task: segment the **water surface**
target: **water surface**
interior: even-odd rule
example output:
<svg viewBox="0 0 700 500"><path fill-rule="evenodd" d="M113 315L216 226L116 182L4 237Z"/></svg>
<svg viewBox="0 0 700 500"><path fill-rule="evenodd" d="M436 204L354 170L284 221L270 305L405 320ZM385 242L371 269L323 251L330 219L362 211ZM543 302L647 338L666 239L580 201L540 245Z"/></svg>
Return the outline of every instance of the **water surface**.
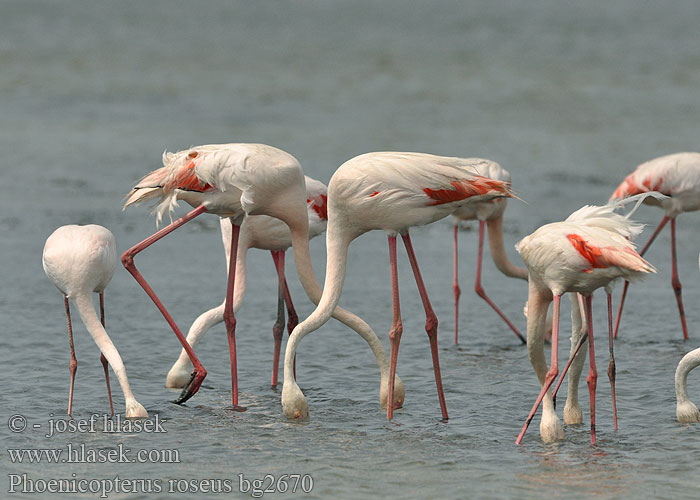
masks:
<svg viewBox="0 0 700 500"><path fill-rule="evenodd" d="M492 158L511 171L514 187L524 202L511 201L506 214L505 239L510 258L520 262L511 245L541 224L562 219L583 204L604 202L622 178L640 162L672 151L697 150L700 76L700 5L690 1L659 5L625 1L563 5L559 2L329 2L67 2L3 1L0 35L0 142L3 154L0 205L3 266L0 292L3 440L9 448L37 449L75 447L179 450L180 463L17 465L3 452L3 475L27 473L30 479L70 478L178 480L230 479L238 492L238 479L297 473L313 476L313 491L283 495L292 498L358 498L390 494L407 498L638 498L698 498L699 428L676 423L673 375L680 356L699 345L698 220L695 213L679 217L678 256L691 340L683 343L670 281L670 236L663 232L648 254L659 273L631 290L617 352L620 431L613 431L606 365L604 296L596 295L595 327L599 357L598 445L590 447L588 425L566 429L566 441L545 447L537 435L537 418L520 448L513 443L539 388L523 347L471 289L477 237L474 224L461 232L462 332L460 346L452 346L451 223L442 221L411 233L440 324L440 353L450 421L441 423L421 308L405 255L399 256L404 328L398 370L407 388L406 405L390 423L378 406L378 370L367 346L344 326L332 321L300 345L297 377L310 402L311 418L306 424L285 421L277 393L269 388L276 282L269 255L250 252L248 294L238 317L239 373L245 414L231 412L225 331L215 327L197 350L210 372L203 389L184 407L169 403L178 394L163 388L165 374L179 352L177 340L143 292L120 267L106 294L108 331L123 356L135 395L151 414L165 420L166 433L129 434L73 433L44 437L49 418L66 418L69 352L61 297L41 271L43 241L58 226L70 223L99 223L113 230L120 252L154 231L154 221L144 209L120 210L123 195L143 174L159 166L161 151L217 142L263 142L294 153L309 174L327 183L338 164L360 153L378 150L407 150ZM225 267L216 217L205 215L138 257L138 264L184 330L202 310L220 303L225 285ZM350 250L349 273L341 303L368 320L388 348L391 297L385 235L373 233L356 240ZM76 320L77 375L74 418L81 420L108 409L97 349L82 325ZM522 329L526 284L508 280L486 261L483 286ZM11 434L4 422L17 413L43 428ZM290 283L302 319L312 311L288 263ZM312 257L319 277L325 266L323 237L312 242ZM655 226L662 216L658 209L643 207L638 219ZM690 397L700 401L697 374L690 375ZM193 496L163 491L149 499ZM65 498L72 495L43 493L25 498ZM109 498L144 498L138 494L110 493ZM123 399L115 386L115 407L123 413ZM587 391L582 383L581 398L587 420Z"/></svg>

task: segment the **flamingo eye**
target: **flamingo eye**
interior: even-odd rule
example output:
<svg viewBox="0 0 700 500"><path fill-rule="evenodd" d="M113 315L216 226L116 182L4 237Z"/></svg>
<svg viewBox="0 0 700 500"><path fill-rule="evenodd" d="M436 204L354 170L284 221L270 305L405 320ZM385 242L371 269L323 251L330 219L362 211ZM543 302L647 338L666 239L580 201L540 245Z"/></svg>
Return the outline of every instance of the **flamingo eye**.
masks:
<svg viewBox="0 0 700 500"><path fill-rule="evenodd" d="M192 151L188 154L188 158L191 159L196 158L198 156L198 152L196 151Z"/></svg>

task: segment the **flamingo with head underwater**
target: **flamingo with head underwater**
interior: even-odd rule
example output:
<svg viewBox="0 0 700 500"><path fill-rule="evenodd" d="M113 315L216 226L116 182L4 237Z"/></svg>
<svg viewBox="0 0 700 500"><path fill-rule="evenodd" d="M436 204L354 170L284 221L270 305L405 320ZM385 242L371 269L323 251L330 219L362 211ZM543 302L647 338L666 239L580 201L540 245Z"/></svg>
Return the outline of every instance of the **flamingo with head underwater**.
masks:
<svg viewBox="0 0 700 500"><path fill-rule="evenodd" d="M135 255L189 221L206 212L229 218L232 225L229 271L224 311L231 363L232 399L234 409L239 409L235 338L235 317L233 310L236 263L240 225L246 215L267 215L282 220L290 229L295 264L302 286L312 301L317 304L321 295L321 288L314 275L309 252L309 225L304 177L301 165L292 155L274 147L261 144L232 143L199 146L174 153L163 153L163 167L149 174L138 183L127 196L125 207L134 203L155 201L158 221L168 212L172 213L180 199L196 208L122 254L122 263L149 295L170 325L194 366L194 371L176 403L183 403L196 393L206 375L206 371L167 310L133 263ZM333 316L357 332L369 345L379 364L381 377L380 400L385 405L388 385L388 361L378 338L368 324L354 314L337 307L333 312ZM403 397L403 385L397 376L396 383L402 391L397 396Z"/></svg>
<svg viewBox="0 0 700 500"><path fill-rule="evenodd" d="M571 214L565 221L544 225L517 243L516 248L527 265L529 272L527 339L529 358L543 387L516 440L519 445L540 404L543 404L540 433L544 443L563 439L563 429L554 409L554 405L549 390L558 374L558 336L560 299L565 292L577 292L585 297L584 308L587 328L590 370L587 379L591 401L591 443L596 441L595 416L595 395L597 380L592 323L592 292L604 286L608 296L610 366L608 370L615 402L614 381L615 368L612 347L612 323L611 294L613 283L618 277L633 281L655 271L653 267L637 253L631 240L641 232L643 226L613 212L621 203L602 206L586 206ZM551 366L548 371L544 355L544 336L547 308L553 300L553 315Z"/></svg>
<svg viewBox="0 0 700 500"><path fill-rule="evenodd" d="M270 251L279 280L278 287L278 316L273 328L274 349L271 387L277 387L279 360L284 322L285 302L287 307L288 317L287 328L289 335L298 323L298 317L294 308L284 272L285 251L292 246L291 234L288 227L279 219L263 215L247 216L241 223L236 264L236 277L233 308L234 314L239 310L246 293L246 258L248 249L256 248ZM309 223L309 238L314 238L325 231L327 219L327 186L318 180L305 176L307 210ZM193 349L209 329L223 321L224 303L203 313L192 323L186 340ZM183 349L178 359L171 368L166 378L166 387L175 388L182 388L186 386L193 368L186 351ZM227 266L230 261L232 225L228 218L221 218L220 222Z"/></svg>
<svg viewBox="0 0 700 500"><path fill-rule="evenodd" d="M45 244L43 252L43 267L47 275L63 295L68 328L71 356L69 367L71 377L68 407L68 415L72 414L73 393L77 363L74 346L69 300L74 302L88 331L101 351L101 360L104 369L111 413L114 414L108 371L108 363L112 368L124 393L127 417L148 417L147 411L135 398L130 388L123 362L116 348L110 339L104 327L104 291L113 276L117 263L116 245L113 234L107 229L98 225L66 225L58 228L50 235ZM100 298L100 320L92 303L92 293L98 293Z"/></svg>
<svg viewBox="0 0 700 500"><path fill-rule="evenodd" d="M676 218L680 213L700 210L700 152L683 152L664 156L650 160L642 164L621 183L611 197L610 202L641 193L656 191L668 196L662 200L650 196L644 202L649 204L659 206L665 211L664 217L640 252L642 257L654 240L666 224L670 221L671 243L672 285L677 301L684 339L688 340L688 334L682 298L682 288L678 274L676 254ZM629 283L625 282L618 310L614 334L617 337L623 307Z"/></svg>
<svg viewBox="0 0 700 500"><path fill-rule="evenodd" d="M321 300L312 314L295 328L287 344L285 356L282 404L285 415L290 418L304 418L308 416L308 404L292 373L293 362L298 344L303 337L324 324L339 301L345 277L348 246L355 238L371 230L384 230L388 235L393 306L393 324L389 335L391 343L391 358L388 401L393 401L393 375L396 371L399 343L403 330L400 311L396 251L396 235L401 234L425 310L426 318L426 329L429 339L437 388L443 419L448 418L441 380L437 344L437 318L432 308L418 265L409 234L409 227L431 223L445 217L466 204L497 198L512 196L507 182L486 178L478 173L492 162L488 160L445 157L419 153L381 152L364 154L342 164L331 178L328 191L327 263L325 283ZM387 417L392 418L395 405L387 405Z"/></svg>
<svg viewBox="0 0 700 500"><path fill-rule="evenodd" d="M527 280L528 274L527 269L516 266L510 262L504 247L503 236L503 216L507 202L507 198L498 198L486 201L470 203L455 210L452 215L454 223L453 248L453 261L454 275L453 286L455 311L454 316L454 343L458 344L459 310L459 300L461 292L458 282L458 254L457 250L458 226L460 221L473 220L479 220L479 232L477 266L474 290L506 323L522 343L526 342L524 337L493 301L487 295L481 283L482 264L484 235L486 227L488 227L488 236L491 255L496 266L505 276ZM494 161L479 169L479 173L485 177L510 183L510 173Z"/></svg>

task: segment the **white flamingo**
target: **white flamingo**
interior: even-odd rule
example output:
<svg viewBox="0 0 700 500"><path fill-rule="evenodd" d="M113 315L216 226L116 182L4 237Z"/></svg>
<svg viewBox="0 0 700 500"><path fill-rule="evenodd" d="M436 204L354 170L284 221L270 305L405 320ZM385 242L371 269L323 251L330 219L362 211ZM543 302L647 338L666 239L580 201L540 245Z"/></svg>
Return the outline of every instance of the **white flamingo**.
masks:
<svg viewBox="0 0 700 500"><path fill-rule="evenodd" d="M612 349L612 324L611 293L613 281L621 277L632 281L656 270L638 254L630 240L641 232L643 226L613 212L619 204L601 206L586 206L570 215L565 221L544 225L515 245L529 269L527 340L529 358L543 387L516 441L519 445L541 401L543 405L540 433L544 443L563 439L563 428L555 412L552 398L548 391L558 374L558 330L560 297L567 292L577 292L585 297L585 310L587 326L590 370L587 378L591 402L591 442L595 444L595 395L597 378L592 327L591 296L594 290L605 286L608 297L610 370L614 401L614 359ZM547 308L554 301L553 318L551 368L547 370L543 346Z"/></svg>
<svg viewBox="0 0 700 500"><path fill-rule="evenodd" d="M96 225L68 225L57 228L46 241L43 252L43 266L46 274L64 296L71 353L69 368L71 376L68 409L68 415L72 414L73 393L77 363L74 346L69 300L74 302L87 329L102 353L101 358L105 373L111 412L114 412L107 368L107 363L111 366L121 386L125 399L127 417L148 417L146 410L135 398L130 388L123 362L116 348L110 339L104 327L104 291L113 276L117 263L116 245L113 234L106 228ZM92 300L92 293L99 293L101 320L97 316Z"/></svg>
<svg viewBox="0 0 700 500"><path fill-rule="evenodd" d="M511 196L508 183L483 177L478 173L492 162L487 160L443 157L419 153L384 152L363 154L342 164L330 179L328 195L327 265L323 295L315 311L295 328L287 344L285 356L282 404L285 415L290 418L304 418L308 416L308 404L292 373L293 362L298 343L303 337L324 324L339 301L346 272L347 249L352 240L373 229L385 230L388 234L394 319L390 333L391 357L388 400L393 401L393 376L395 372L400 338L403 330L400 313L396 259L396 236L401 233L426 314L426 331L429 338L438 393L443 419L448 417L442 386L437 347L437 319L430 303L412 246L408 231L411 226L422 225L441 219L468 203L502 197ZM395 405L387 405L387 417L392 418Z"/></svg>

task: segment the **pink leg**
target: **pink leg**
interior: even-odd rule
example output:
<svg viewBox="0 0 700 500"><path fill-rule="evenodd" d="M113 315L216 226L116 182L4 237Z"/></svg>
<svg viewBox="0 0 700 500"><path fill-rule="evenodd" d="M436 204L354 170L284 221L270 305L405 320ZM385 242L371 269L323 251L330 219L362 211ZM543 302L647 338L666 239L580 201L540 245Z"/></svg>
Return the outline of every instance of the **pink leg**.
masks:
<svg viewBox="0 0 700 500"><path fill-rule="evenodd" d="M459 299L461 294L461 290L458 283L458 225L455 223L454 229L453 250L454 248L453 259L454 278L453 282L454 304L454 345L458 344L459 309Z"/></svg>
<svg viewBox="0 0 700 500"><path fill-rule="evenodd" d="M387 413L387 418L392 420L393 416L394 406L391 402L393 402L394 386L400 339L403 331L400 309L397 262L396 253L396 236L388 236L390 260L392 295L393 313L393 323L389 335L391 346L388 396Z"/></svg>
<svg viewBox="0 0 700 500"><path fill-rule="evenodd" d="M194 365L194 369L191 379L175 402L180 405L193 396L198 390L207 373L191 347L167 310L150 286L136 268L133 260L135 255L189 221L207 211L206 207L202 205L154 234L128 250L122 255L121 260L124 266L132 275L152 300L173 330Z"/></svg>
<svg viewBox="0 0 700 500"><path fill-rule="evenodd" d="M546 393L552 385L558 374L558 356L559 316L561 295L555 295L553 298L553 323L551 343L551 367L547 372L540 393L527 418L525 423L520 432L516 440L517 445L521 444L523 437Z"/></svg>
<svg viewBox="0 0 700 500"><path fill-rule="evenodd" d="M592 317L592 312L591 308L592 302L592 295L588 295L586 298L586 313L588 328L589 346L589 362L590 366L589 373L586 380L589 388L590 400L591 428L591 444L595 446L596 440L595 413L595 399L597 380L597 373L595 359L594 340L593 336Z"/></svg>
<svg viewBox="0 0 700 500"><path fill-rule="evenodd" d="M526 344L526 340L508 318L504 314L492 300L488 297L481 284L481 275L483 255L483 245L486 221L479 221L479 236L478 257L476 277L474 288L476 293L491 306L494 311L502 318L523 344Z"/></svg>
<svg viewBox="0 0 700 500"><path fill-rule="evenodd" d="M273 327L274 349L271 388L277 388L278 378L279 361L282 337L284 325L285 305L284 278L283 272L280 268L280 253L283 259L284 252L280 250L272 250L271 253L279 279L278 286L278 310L277 319Z"/></svg>
<svg viewBox="0 0 700 500"><path fill-rule="evenodd" d="M614 428L616 432L618 430L616 402L615 379L616 369L613 348L612 305L612 294L607 293L608 312L609 334L609 354L610 358L609 365L607 372L611 386L612 402L613 408Z"/></svg>
<svg viewBox="0 0 700 500"><path fill-rule="evenodd" d="M671 236L672 258L672 285L677 301L683 332L684 340L689 340L684 309L681 295L682 289L677 270L676 247L675 227L676 221L675 217L671 219Z"/></svg>
<svg viewBox="0 0 700 500"><path fill-rule="evenodd" d="M229 272L224 310L224 322L226 326L229 348L231 370L232 390L232 403L234 411L246 411L246 408L238 405L237 357L236 352L235 332L236 320L233 309L233 300L235 281L235 273L240 226L232 221L232 232L231 249L229 265Z"/></svg>
<svg viewBox="0 0 700 500"><path fill-rule="evenodd" d="M405 246L423 304L426 316L426 323L425 328L429 339L436 382L437 389L443 420L448 420L448 416L441 377L438 353L437 336L438 321L430 302L428 296L420 271L408 231L402 237ZM388 401L392 401L390 393Z"/></svg>
<svg viewBox="0 0 700 500"><path fill-rule="evenodd" d="M291 297L286 279L284 277L284 286L285 300L287 308L288 319L287 326L288 333L290 336L294 329L299 323L298 316L295 310Z"/></svg>
<svg viewBox="0 0 700 500"><path fill-rule="evenodd" d="M625 281L618 310L614 332L614 338L617 338L621 317L622 311L626 296L629 285L629 281ZM669 216L665 216L661 221L648 241L644 246L640 252L640 255L643 256L652 243L663 228L669 220Z"/></svg>
<svg viewBox="0 0 700 500"><path fill-rule="evenodd" d="M108 362L104 354L101 354L100 360L104 370L107 388L110 407L111 415L114 415L114 412L112 396L109 378L108 366ZM104 291L99 293L100 309L100 317L103 328L105 325L104 300Z"/></svg>
<svg viewBox="0 0 700 500"><path fill-rule="evenodd" d="M291 335L294 329L299 323L298 316L295 310L284 272L284 264L285 250L282 253L282 276L284 288L284 295L288 316L287 327L288 335ZM295 355L293 365L294 378L296 379L296 352Z"/></svg>
<svg viewBox="0 0 700 500"><path fill-rule="evenodd" d="M64 296L65 308L69 335L69 339L71 354L71 359L69 363L69 369L71 378L70 383L68 410L68 415L72 417L72 405L74 388L75 376L77 369L77 360L75 354L71 319L70 315L69 298Z"/></svg>

